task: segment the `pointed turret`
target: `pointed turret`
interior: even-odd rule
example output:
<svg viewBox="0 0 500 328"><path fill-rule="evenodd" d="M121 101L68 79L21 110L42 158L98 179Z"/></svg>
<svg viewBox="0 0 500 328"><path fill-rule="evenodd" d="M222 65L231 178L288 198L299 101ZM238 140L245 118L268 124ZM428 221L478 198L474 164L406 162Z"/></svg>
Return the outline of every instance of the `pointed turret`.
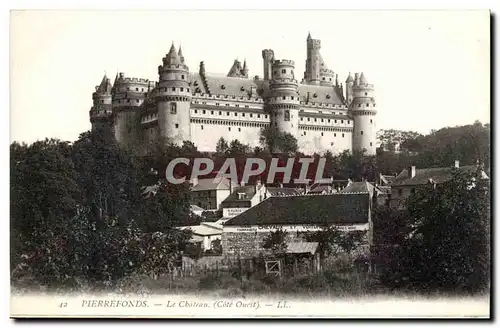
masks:
<svg viewBox="0 0 500 328"><path fill-rule="evenodd" d="M182 63L184 63L184 57L182 52L182 48L180 44L179 48L178 55L181 60Z"/></svg>
<svg viewBox="0 0 500 328"><path fill-rule="evenodd" d="M363 72L362 72L359 79L359 83L362 84L366 84L368 83L366 77L365 77Z"/></svg>
<svg viewBox="0 0 500 328"><path fill-rule="evenodd" d="M310 32L309 30L307 40L312 40L312 38Z"/></svg>
<svg viewBox="0 0 500 328"><path fill-rule="evenodd" d="M102 79L101 83L100 84L96 89L96 92L99 93L103 94L106 93L111 93L111 84L109 79L105 74Z"/></svg>
<svg viewBox="0 0 500 328"><path fill-rule="evenodd" d="M346 83L349 83L354 81L354 79L350 71L347 80L346 78Z"/></svg>
<svg viewBox="0 0 500 328"><path fill-rule="evenodd" d="M182 60L177 51L173 42L169 51L169 52L164 59L164 63L168 65L177 65L182 64Z"/></svg>

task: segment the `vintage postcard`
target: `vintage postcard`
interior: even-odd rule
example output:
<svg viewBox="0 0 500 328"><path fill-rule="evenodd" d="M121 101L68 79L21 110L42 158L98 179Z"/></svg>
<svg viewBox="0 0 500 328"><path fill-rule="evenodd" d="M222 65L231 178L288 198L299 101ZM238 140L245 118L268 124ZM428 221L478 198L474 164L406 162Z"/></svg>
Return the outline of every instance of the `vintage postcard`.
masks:
<svg viewBox="0 0 500 328"><path fill-rule="evenodd" d="M10 24L10 315L14 318L138 318L230 318L269 317L292 318L490 318L491 129L490 124L490 12L486 10L336 11L332 10L172 11L65 11L12 10Z"/></svg>

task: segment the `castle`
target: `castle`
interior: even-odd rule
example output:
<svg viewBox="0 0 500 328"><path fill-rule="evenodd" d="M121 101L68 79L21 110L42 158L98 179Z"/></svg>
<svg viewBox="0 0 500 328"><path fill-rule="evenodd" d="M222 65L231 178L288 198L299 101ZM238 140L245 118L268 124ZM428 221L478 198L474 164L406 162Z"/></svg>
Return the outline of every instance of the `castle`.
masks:
<svg viewBox="0 0 500 328"><path fill-rule="evenodd" d="M130 78L119 72L113 84L105 75L93 94L93 106L89 112L93 131L111 128L118 143L122 145L134 145L141 150L156 142L171 142L180 145L186 140L194 143L201 152L214 152L218 139L223 138L229 142L236 139L252 147L261 146L259 141L261 130L272 125L280 131L292 134L298 141L299 151L307 154L322 153L328 150L335 154L347 150L353 151L366 149L367 154L375 154L376 134L376 105L373 85L368 83L363 73L348 76L344 85L338 81L338 75L328 68L320 53L321 40L312 39L310 33L307 38L307 56L303 80L299 83L295 76L295 64L292 60L276 59L273 50L268 49L262 50L263 66L263 76L250 78L247 64L235 60L227 75L221 76L206 73L204 62L200 63L198 72L191 72L185 61L181 47L177 52L174 43L158 68L159 82L138 78Z"/></svg>

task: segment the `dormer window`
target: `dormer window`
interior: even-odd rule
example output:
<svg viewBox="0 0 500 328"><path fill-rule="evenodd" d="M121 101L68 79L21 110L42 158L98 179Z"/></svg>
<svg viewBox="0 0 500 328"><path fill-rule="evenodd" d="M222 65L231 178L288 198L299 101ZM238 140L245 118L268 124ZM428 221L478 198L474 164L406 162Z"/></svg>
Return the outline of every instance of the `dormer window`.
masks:
<svg viewBox="0 0 500 328"><path fill-rule="evenodd" d="M245 91L245 89L242 85L240 89L241 91Z"/></svg>
<svg viewBox="0 0 500 328"><path fill-rule="evenodd" d="M224 89L226 88L225 85L221 85L221 89L225 90Z"/></svg>
<svg viewBox="0 0 500 328"><path fill-rule="evenodd" d="M313 95L314 98L317 98L317 94L315 92Z"/></svg>
<svg viewBox="0 0 500 328"><path fill-rule="evenodd" d="M328 99L330 99L331 96L327 94L326 97Z"/></svg>

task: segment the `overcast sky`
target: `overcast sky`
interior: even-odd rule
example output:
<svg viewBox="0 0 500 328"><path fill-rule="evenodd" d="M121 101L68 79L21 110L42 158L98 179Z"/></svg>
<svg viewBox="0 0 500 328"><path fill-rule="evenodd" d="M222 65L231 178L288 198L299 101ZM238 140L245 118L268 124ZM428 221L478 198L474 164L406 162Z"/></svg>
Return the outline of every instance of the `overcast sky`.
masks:
<svg viewBox="0 0 500 328"><path fill-rule="evenodd" d="M177 46L182 43L183 54L191 71L198 71L199 61L204 61L207 72L227 74L235 58L247 60L250 76L262 75L261 49L273 49L277 59L294 59L300 79L305 68L307 33L322 41L321 54L328 67L338 73L340 82L344 82L349 72L364 72L369 82L375 84L378 128L412 130L425 133L442 127L469 124L475 121L490 122L490 42L489 13L484 11L252 11L33 11L11 12L10 60L11 96L10 118L11 140L30 142L48 137L74 141L80 133L90 129L88 112L92 104L92 93L106 71L113 82L116 72L123 72L128 76L158 80L157 69L173 40Z"/></svg>

